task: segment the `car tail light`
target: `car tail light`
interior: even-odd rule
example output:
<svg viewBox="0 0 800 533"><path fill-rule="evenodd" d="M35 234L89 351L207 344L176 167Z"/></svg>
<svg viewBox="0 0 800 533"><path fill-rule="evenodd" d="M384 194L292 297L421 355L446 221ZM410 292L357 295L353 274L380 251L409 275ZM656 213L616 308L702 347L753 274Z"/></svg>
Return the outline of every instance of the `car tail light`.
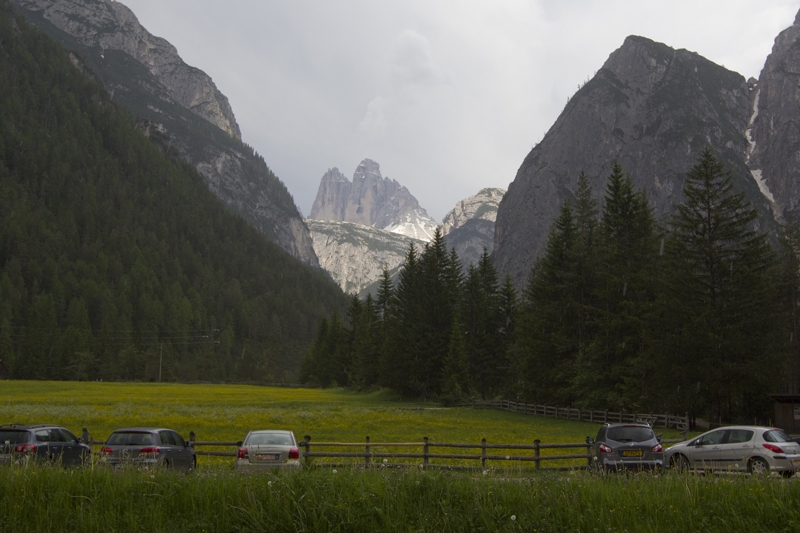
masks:
<svg viewBox="0 0 800 533"><path fill-rule="evenodd" d="M651 448L651 452L656 453L662 453L663 451L663 447L661 443L657 444Z"/></svg>
<svg viewBox="0 0 800 533"><path fill-rule="evenodd" d="M604 444L600 444L598 448L599 453L612 453L612 448Z"/></svg>
<svg viewBox="0 0 800 533"><path fill-rule="evenodd" d="M237 454L238 459L248 459L248 451L246 447L240 447L238 451L238 456Z"/></svg>
<svg viewBox="0 0 800 533"><path fill-rule="evenodd" d="M290 459L299 459L299 449L294 447L289 450L288 457Z"/></svg>
<svg viewBox="0 0 800 533"><path fill-rule="evenodd" d="M106 446L103 446L100 450L100 454L102 454L109 455L113 453L113 451L110 447Z"/></svg>
<svg viewBox="0 0 800 533"><path fill-rule="evenodd" d="M142 448L139 452L140 455L157 455L161 452L160 451L158 447L145 447L147 448Z"/></svg>
<svg viewBox="0 0 800 533"><path fill-rule="evenodd" d="M36 445L34 444L23 444L15 446L14 451L18 453L34 453L36 450Z"/></svg>
<svg viewBox="0 0 800 533"><path fill-rule="evenodd" d="M784 452L781 447L777 446L777 445L765 443L764 445L763 443L763 447L770 451L774 453L782 454Z"/></svg>

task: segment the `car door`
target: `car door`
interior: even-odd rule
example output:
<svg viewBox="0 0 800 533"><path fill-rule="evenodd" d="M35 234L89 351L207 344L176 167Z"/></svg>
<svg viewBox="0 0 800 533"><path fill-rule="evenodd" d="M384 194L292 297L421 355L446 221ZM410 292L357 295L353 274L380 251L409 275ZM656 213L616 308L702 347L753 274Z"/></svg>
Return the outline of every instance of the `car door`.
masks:
<svg viewBox="0 0 800 533"><path fill-rule="evenodd" d="M83 447L78 442L78 438L69 431L61 427L59 431L60 431L63 437L62 451L61 455L63 464L72 466L81 465L83 460L81 453L83 451Z"/></svg>
<svg viewBox="0 0 800 533"><path fill-rule="evenodd" d="M186 445L186 442L181 435L174 431L170 431L176 448L176 457L180 456L180 463L182 468L187 470L192 467L193 450L194 449Z"/></svg>
<svg viewBox="0 0 800 533"><path fill-rule="evenodd" d="M752 454L754 445L754 431L745 429L730 429L725 440L720 446L719 468L721 469L742 471L746 469L749 459Z"/></svg>
<svg viewBox="0 0 800 533"><path fill-rule="evenodd" d="M719 462L721 457L721 445L727 433L726 429L720 429L703 435L696 439L692 445L687 447L687 454L693 468L700 469L713 469L719 466Z"/></svg>
<svg viewBox="0 0 800 533"><path fill-rule="evenodd" d="M179 466L180 460L179 454L176 451L176 446L171 433L169 430L163 430L158 432L161 444L158 446L163 456L170 464L174 468Z"/></svg>

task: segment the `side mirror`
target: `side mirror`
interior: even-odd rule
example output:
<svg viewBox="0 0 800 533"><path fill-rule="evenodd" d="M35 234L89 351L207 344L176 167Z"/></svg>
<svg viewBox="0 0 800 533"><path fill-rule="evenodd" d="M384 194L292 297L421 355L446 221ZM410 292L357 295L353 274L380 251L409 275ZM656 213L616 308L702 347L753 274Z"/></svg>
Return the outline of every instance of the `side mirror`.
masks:
<svg viewBox="0 0 800 533"><path fill-rule="evenodd" d="M298 443L298 447L304 447L308 444L307 443L306 441L302 441Z"/></svg>
<svg viewBox="0 0 800 533"><path fill-rule="evenodd" d="M657 434L656 437L657 440L660 444L662 441L662 439L663 433L659 434Z"/></svg>
<svg viewBox="0 0 800 533"><path fill-rule="evenodd" d="M592 437L588 436L586 438L586 443L589 445L593 445L595 441L594 440Z"/></svg>
<svg viewBox="0 0 800 533"><path fill-rule="evenodd" d="M78 444L83 444L84 442L82 438L77 438L77 440L75 442Z"/></svg>

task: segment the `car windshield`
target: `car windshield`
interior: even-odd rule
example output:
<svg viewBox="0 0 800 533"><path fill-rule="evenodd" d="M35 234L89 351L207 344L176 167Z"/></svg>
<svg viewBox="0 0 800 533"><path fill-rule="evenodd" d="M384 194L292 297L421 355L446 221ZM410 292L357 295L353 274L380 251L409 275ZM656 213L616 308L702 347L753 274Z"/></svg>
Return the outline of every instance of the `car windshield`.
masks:
<svg viewBox="0 0 800 533"><path fill-rule="evenodd" d="M145 432L114 432L109 438L106 444L111 445L144 445L153 444L153 437L151 433Z"/></svg>
<svg viewBox="0 0 800 533"><path fill-rule="evenodd" d="M29 439L29 432L26 430L11 430L5 429L0 431L0 443L17 444L23 443L27 443Z"/></svg>
<svg viewBox="0 0 800 533"><path fill-rule="evenodd" d="M783 430L779 429L774 429L765 432L763 437L766 442L783 443L794 442Z"/></svg>
<svg viewBox="0 0 800 533"><path fill-rule="evenodd" d="M647 427L633 426L621 426L619 427L611 427L608 429L607 436L608 440L619 442L642 442L651 440L655 438L652 428Z"/></svg>
<svg viewBox="0 0 800 533"><path fill-rule="evenodd" d="M288 445L290 446L294 444L290 435L283 433L252 433L247 440L246 445Z"/></svg>

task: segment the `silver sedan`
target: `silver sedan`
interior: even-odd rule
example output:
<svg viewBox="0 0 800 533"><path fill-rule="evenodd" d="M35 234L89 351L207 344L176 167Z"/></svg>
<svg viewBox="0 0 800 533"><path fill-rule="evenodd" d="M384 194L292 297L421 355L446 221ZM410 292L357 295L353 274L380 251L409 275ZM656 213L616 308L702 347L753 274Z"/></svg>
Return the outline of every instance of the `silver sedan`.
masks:
<svg viewBox="0 0 800 533"><path fill-rule="evenodd" d="M689 440L673 445L664 452L664 462L679 472L690 470L717 471L737 471L763 475L776 471L785 477L790 477L800 469L800 445L792 440L782 429L758 426L730 426L714 429Z"/></svg>
<svg viewBox="0 0 800 533"><path fill-rule="evenodd" d="M240 446L235 465L236 470L249 471L259 470L288 469L293 470L302 468L301 457L302 453L293 433L285 430L258 430L250 432Z"/></svg>

